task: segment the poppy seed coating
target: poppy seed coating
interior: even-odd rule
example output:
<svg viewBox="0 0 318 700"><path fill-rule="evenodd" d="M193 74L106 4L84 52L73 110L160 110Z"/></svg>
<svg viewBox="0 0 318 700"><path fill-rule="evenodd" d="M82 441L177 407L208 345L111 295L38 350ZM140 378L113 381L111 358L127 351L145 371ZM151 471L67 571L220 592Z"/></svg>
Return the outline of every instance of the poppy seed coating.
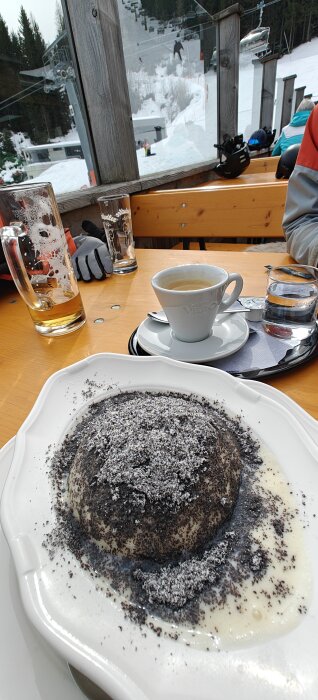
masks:
<svg viewBox="0 0 318 700"><path fill-rule="evenodd" d="M173 392L136 391L122 393L93 404L77 428L79 438L70 469L68 484L69 503L84 532L108 552L138 558L151 558L158 561L187 552L196 552L210 541L222 523L230 517L238 495L242 465L240 446L236 439L236 423L218 407L201 398Z"/></svg>

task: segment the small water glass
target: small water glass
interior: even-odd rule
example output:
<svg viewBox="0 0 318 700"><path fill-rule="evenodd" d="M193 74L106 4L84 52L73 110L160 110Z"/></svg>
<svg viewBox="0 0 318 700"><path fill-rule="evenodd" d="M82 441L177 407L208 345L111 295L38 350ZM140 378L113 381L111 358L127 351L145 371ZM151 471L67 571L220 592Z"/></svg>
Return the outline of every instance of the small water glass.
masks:
<svg viewBox="0 0 318 700"><path fill-rule="evenodd" d="M265 331L271 335L283 338L289 338L301 340L310 336L317 327L318 279L318 268L305 265L293 264L287 266L275 267L269 270L263 318L263 326Z"/></svg>
<svg viewBox="0 0 318 700"><path fill-rule="evenodd" d="M113 274L122 274L132 272L137 269L137 263L135 253L135 246L133 237L130 202L130 198L128 194L109 196L98 197L98 201L109 250L113 263Z"/></svg>

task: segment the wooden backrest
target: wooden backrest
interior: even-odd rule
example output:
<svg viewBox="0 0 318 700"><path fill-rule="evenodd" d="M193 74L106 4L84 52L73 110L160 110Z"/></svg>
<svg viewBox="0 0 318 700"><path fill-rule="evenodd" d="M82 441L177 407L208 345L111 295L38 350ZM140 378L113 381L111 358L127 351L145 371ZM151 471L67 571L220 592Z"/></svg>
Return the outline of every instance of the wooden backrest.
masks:
<svg viewBox="0 0 318 700"><path fill-rule="evenodd" d="M214 188L221 188L233 186L238 187L245 185L259 185L270 184L275 185L278 181L275 175L276 171L249 172L248 167L241 175L236 178L230 179L220 178L208 181L195 187Z"/></svg>
<svg viewBox="0 0 318 700"><path fill-rule="evenodd" d="M273 183L259 184L231 184L217 185L211 182L209 186L171 190L159 190L155 192L132 195L131 200L133 229L135 237L209 238L217 237L270 238L274 237L283 238L282 223L288 181L277 180Z"/></svg>
<svg viewBox="0 0 318 700"><path fill-rule="evenodd" d="M248 174L257 173L261 173L274 172L275 174L280 156L270 156L268 157L256 158L252 158L248 167L245 172Z"/></svg>

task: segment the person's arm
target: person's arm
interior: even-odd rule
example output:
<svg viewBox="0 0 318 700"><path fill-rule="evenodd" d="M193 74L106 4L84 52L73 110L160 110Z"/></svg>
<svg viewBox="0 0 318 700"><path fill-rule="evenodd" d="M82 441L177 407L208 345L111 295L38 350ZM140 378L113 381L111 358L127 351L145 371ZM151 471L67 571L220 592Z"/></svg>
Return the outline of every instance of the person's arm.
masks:
<svg viewBox="0 0 318 700"><path fill-rule="evenodd" d="M287 242L287 250L298 263L318 266L318 107L315 107L308 120L294 170L289 180L283 225L284 232Z"/></svg>

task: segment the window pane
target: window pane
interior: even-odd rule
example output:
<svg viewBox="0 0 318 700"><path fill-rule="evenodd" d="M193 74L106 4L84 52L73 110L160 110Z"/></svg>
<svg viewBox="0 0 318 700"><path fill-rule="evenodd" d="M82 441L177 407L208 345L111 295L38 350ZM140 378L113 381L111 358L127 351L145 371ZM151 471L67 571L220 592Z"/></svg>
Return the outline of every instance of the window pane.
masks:
<svg viewBox="0 0 318 700"><path fill-rule="evenodd" d="M243 135L245 141L247 141L251 135L253 128L252 124L253 120L252 107L253 109L253 99L258 97L253 92L261 89L261 83L260 86L257 82L258 73L255 77L256 85L254 82L254 66L253 61L257 61L257 56L251 51L247 49L240 50L239 71L239 89L238 112L238 133ZM254 130L259 127L254 125Z"/></svg>
<svg viewBox="0 0 318 700"><path fill-rule="evenodd" d="M263 8L260 4L243 12L241 19L241 33L239 63L239 94L238 117L238 132L243 134L245 140L247 141L253 132L259 129L262 82L262 67L258 59L271 55L271 50L270 37L271 31L269 26L265 26L263 19ZM266 127L271 129L271 124L267 124ZM281 1L275 0L274 4Z"/></svg>
<svg viewBox="0 0 318 700"><path fill-rule="evenodd" d="M25 0L23 8L19 3L3 3L0 18L0 185L24 181L51 181L56 194L86 188L96 182L85 129L79 102L78 94L61 7L59 3L39 3L34 0Z"/></svg>
<svg viewBox="0 0 318 700"><path fill-rule="evenodd" d="M318 2L298 3L296 12L294 3L285 3L281 0L271 0L264 3L254 3L248 9L244 3L244 10L241 16L240 67L239 78L239 112L238 129L247 140L253 131L264 127L268 129L277 128L276 141L279 136L282 111L282 94L278 95L281 89L278 82L290 75L295 75L294 90L291 106L293 114L296 97L295 91L302 90L301 95L309 96L316 102L318 97L317 61L318 47ZM270 86L275 96L272 121L267 116L267 123L260 123L260 94L262 86L262 69L257 59L263 57L271 58L278 57L276 71L276 85ZM265 96L265 103L271 100L272 94L269 90ZM233 3L229 0L228 5Z"/></svg>
<svg viewBox="0 0 318 700"><path fill-rule="evenodd" d="M176 168L210 161L217 156L215 145L217 137L216 68L213 64L213 52L215 48L215 28L212 24L211 17L199 4L190 0L156 0L118 0L120 18L139 170L141 176L150 173L157 173Z"/></svg>

